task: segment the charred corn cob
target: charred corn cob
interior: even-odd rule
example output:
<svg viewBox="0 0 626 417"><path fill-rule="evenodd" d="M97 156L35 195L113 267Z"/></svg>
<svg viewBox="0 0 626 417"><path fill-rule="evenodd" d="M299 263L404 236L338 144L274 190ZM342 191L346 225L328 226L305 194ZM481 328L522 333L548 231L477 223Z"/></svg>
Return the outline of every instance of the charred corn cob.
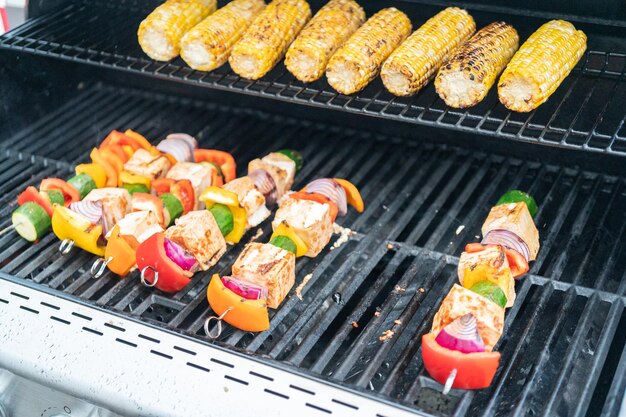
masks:
<svg viewBox="0 0 626 417"><path fill-rule="evenodd" d="M161 61L168 61L178 56L180 49L180 41L184 34L210 14L216 10L216 0L169 0L155 9L146 19L141 22L138 31L138 40L143 51L153 59Z"/></svg>
<svg viewBox="0 0 626 417"><path fill-rule="evenodd" d="M191 68L203 71L210 71L219 67L226 62L234 45L240 38L259 12L265 8L264 0L234 0L209 16L184 35L181 41L181 56Z"/></svg>
<svg viewBox="0 0 626 417"><path fill-rule="evenodd" d="M381 72L381 77L386 88L392 93L399 96L412 95L425 86L454 51L475 32L475 24L473 19L465 10L450 6L430 19L403 42L384 63Z"/></svg>
<svg viewBox="0 0 626 417"><path fill-rule="evenodd" d="M381 66L384 61L393 51L410 33L412 28L410 19L402 12L392 7L381 10L374 15L360 28L347 41L330 59L326 73L330 85L339 92L345 94L351 94L361 90L378 75Z"/></svg>
<svg viewBox="0 0 626 417"><path fill-rule="evenodd" d="M229 61L233 71L244 78L259 79L272 69L283 57L287 49L312 15L308 3L304 0L273 0L256 18L233 48Z"/></svg>
<svg viewBox="0 0 626 417"><path fill-rule="evenodd" d="M435 80L435 87L438 94L449 107L464 108L473 106L483 100L498 76L512 57L519 46L519 37L516 30L510 25L503 22L494 22L482 29L460 47L447 64L441 67Z"/></svg>
<svg viewBox="0 0 626 417"><path fill-rule="evenodd" d="M322 76L331 57L336 51L365 21L365 12L354 0L331 0L319 11L307 25L289 48L286 54L285 64L288 70L299 80L305 82L313 82Z"/></svg>
<svg viewBox="0 0 626 417"><path fill-rule="evenodd" d="M499 80L498 89L500 102L511 110L521 112L529 112L545 102L567 76L581 58L586 49L586 35L581 31L576 29L571 23L561 20L553 20L543 25L526 40L507 66Z"/></svg>

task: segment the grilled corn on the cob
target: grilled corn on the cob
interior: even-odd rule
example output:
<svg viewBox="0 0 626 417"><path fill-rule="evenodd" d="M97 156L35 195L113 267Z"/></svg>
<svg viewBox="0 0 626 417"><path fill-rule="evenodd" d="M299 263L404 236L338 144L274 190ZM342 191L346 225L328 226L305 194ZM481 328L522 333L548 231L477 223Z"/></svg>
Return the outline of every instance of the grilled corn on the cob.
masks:
<svg viewBox="0 0 626 417"><path fill-rule="evenodd" d="M180 49L180 41L184 34L210 14L216 10L216 0L168 0L157 8L141 22L138 31L138 41L143 51L153 59L161 61L168 61L178 56Z"/></svg>
<svg viewBox="0 0 626 417"><path fill-rule="evenodd" d="M586 49L586 35L581 31L576 29L571 23L561 20L553 20L541 26L537 31L532 34L513 57L500 78L498 85L499 100L510 110L521 112L529 112L545 102L567 76L581 58Z"/></svg>
<svg viewBox="0 0 626 417"><path fill-rule="evenodd" d="M253 20L265 6L264 0L234 0L209 16L184 35L181 41L181 48L180 55L191 68L203 71L210 71L219 67L226 62L234 45L240 38Z"/></svg>
<svg viewBox="0 0 626 417"><path fill-rule="evenodd" d="M402 12L392 7L381 10L374 15L350 37L348 41L330 58L326 73L329 84L337 91L344 94L351 94L361 90L378 75L381 66L384 61L393 51L410 33L412 28L410 19Z"/></svg>
<svg viewBox="0 0 626 417"><path fill-rule="evenodd" d="M229 61L232 68L238 75L250 79L259 79L272 69L284 55L287 49L312 15L308 3L304 0L273 0L257 17L246 31L242 37L234 46Z"/></svg>
<svg viewBox="0 0 626 417"><path fill-rule="evenodd" d="M450 6L430 19L403 42L384 63L381 72L381 77L386 88L392 93L399 96L405 96L414 94L426 85L453 52L475 32L476 27L473 19L465 10Z"/></svg>
<svg viewBox="0 0 626 417"><path fill-rule="evenodd" d="M322 76L331 57L336 51L365 21L365 11L353 0L331 0L318 12L297 37L286 53L285 64L288 70L299 80L305 82L313 82Z"/></svg>
<svg viewBox="0 0 626 417"><path fill-rule="evenodd" d="M462 108L473 106L483 100L501 72L517 50L519 43L519 37L516 30L510 25L504 22L494 22L482 29L460 47L446 65L441 67L435 80L435 87L438 94L449 107Z"/></svg>

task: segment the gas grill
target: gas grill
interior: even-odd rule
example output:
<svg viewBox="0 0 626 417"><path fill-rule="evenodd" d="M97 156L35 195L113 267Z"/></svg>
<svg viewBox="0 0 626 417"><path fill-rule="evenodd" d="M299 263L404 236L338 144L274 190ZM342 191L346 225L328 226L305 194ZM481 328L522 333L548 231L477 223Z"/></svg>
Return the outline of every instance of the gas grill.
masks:
<svg viewBox="0 0 626 417"><path fill-rule="evenodd" d="M626 168L626 5L618 1L590 5L585 2L463 2L480 27L494 20L506 20L518 29L522 40L547 19L565 17L589 35L588 52L548 102L529 114L510 113L498 101L495 87L480 105L466 110L447 109L430 85L414 97L396 98L385 91L379 79L353 97L335 93L324 80L308 84L297 82L281 64L258 82L239 78L226 66L208 74L189 69L179 58L169 63L154 62L142 53L136 40L137 24L157 5L153 1L44 0L29 4L29 21L0 38L0 203L0 228L8 226L18 192L50 176L66 177L112 129L133 129L154 140L176 131L194 135L202 147L232 151L239 165L272 150L289 147L302 151L306 163L293 188L319 177L347 177L360 187L367 207L363 214L351 212L339 222L354 232L343 245L335 237L319 257L298 259L296 286L311 273L299 299L293 290L279 309L270 312L271 330L253 335L227 326L216 341L206 336L203 322L212 314L205 295L212 272L227 273L246 242L267 239L272 231L268 220L261 225L261 237L252 230L207 273L198 273L185 289L171 296L142 286L136 272L123 280L109 272L94 280L89 272L94 257L78 249L62 257L53 233L32 246L13 232L0 236L0 416L58 415L101 416L293 415L386 416L502 416L506 415L615 416L626 414ZM508 189L526 189L540 203L536 221L542 248L528 275L516 283L517 301L506 313L505 332L496 348L503 356L492 387L478 391L453 390L446 396L424 370L419 343L441 302L456 279L458 256L467 242L479 240L480 227L492 204ZM451 2L438 0L386 1L408 13L415 27ZM24 400L16 390L31 384L62 392ZM385 6L377 1L363 1L368 15ZM379 339L388 329L394 333L387 341ZM314 12L323 3L312 1Z"/></svg>

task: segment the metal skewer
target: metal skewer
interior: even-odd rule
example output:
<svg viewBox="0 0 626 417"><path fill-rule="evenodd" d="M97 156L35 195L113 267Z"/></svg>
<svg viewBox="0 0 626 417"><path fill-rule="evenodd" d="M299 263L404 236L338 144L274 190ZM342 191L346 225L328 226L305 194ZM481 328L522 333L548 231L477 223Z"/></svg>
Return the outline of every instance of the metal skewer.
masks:
<svg viewBox="0 0 626 417"><path fill-rule="evenodd" d="M75 242L73 240L69 239L64 239L61 243L59 247L59 251L60 251L62 255L66 255L70 252L73 247Z"/></svg>
<svg viewBox="0 0 626 417"><path fill-rule="evenodd" d="M223 329L222 325L222 321L225 316L233 307L228 307L222 314L218 316L211 316L206 319L204 323L204 327L205 333L209 338L213 339L217 339L221 334ZM212 333L209 326L211 320L216 320L217 324L215 329L217 333Z"/></svg>
<svg viewBox="0 0 626 417"><path fill-rule="evenodd" d="M21 223L16 223L18 224L12 224L8 226L1 230L0 231L0 236L1 236L13 230L21 225Z"/></svg>
<svg viewBox="0 0 626 417"><path fill-rule="evenodd" d="M154 267L150 266L146 266L141 270L140 277L141 283L145 286L149 287L153 287L157 284L158 280L158 272ZM150 283L146 280L145 273L146 269L151 269L154 273L154 275L152 283Z"/></svg>
<svg viewBox="0 0 626 417"><path fill-rule="evenodd" d="M113 257L109 257L107 258L99 258L94 261L90 270L92 277L97 278L101 277L105 270L107 265L113 260Z"/></svg>
<svg viewBox="0 0 626 417"><path fill-rule="evenodd" d="M457 370L455 367L450 373L446 381L446 382L442 391L443 394L446 395L450 392L451 389L457 374Z"/></svg>

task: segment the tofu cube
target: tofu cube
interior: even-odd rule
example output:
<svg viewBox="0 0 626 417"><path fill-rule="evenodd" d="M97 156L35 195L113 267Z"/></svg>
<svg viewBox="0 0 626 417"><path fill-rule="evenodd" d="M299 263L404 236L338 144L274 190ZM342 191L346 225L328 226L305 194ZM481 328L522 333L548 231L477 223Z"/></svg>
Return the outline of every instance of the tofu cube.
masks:
<svg viewBox="0 0 626 417"><path fill-rule="evenodd" d="M267 218L271 213L266 206L266 200L262 193L258 191L252 180L249 177L246 176L236 179L224 184L223 188L229 191L237 193L240 205L245 209L247 217L247 228L255 227Z"/></svg>
<svg viewBox="0 0 626 417"><path fill-rule="evenodd" d="M251 172L257 169L262 169L268 172L274 180L277 190L277 199L280 199L285 193L291 189L295 176L295 162L283 154L277 153L271 153L260 159L251 160L248 166L248 172Z"/></svg>
<svg viewBox="0 0 626 417"><path fill-rule="evenodd" d="M212 266L216 264L226 251L226 243L213 215L208 210L199 210L190 212L175 220L175 225L168 228L165 232L165 237L172 240L187 250L198 261L200 269L207 270Z"/></svg>
<svg viewBox="0 0 626 417"><path fill-rule="evenodd" d="M516 296L514 279L512 275L506 255L503 247L499 245L490 245L485 247L482 251L469 253L464 251L460 257L458 267L458 274L460 283L465 287L470 287L464 284L464 279L465 271L469 269L473 271L479 266L483 266L485 271L485 279L495 283L503 290L507 298L507 302L506 307L510 307L514 304Z"/></svg>
<svg viewBox="0 0 626 417"><path fill-rule="evenodd" d="M438 336L440 331L450 323L466 314L470 313L476 318L478 330L482 338L485 345L486 351L490 352L501 336L503 332L504 320L504 313L505 309L484 297L457 284L455 284L442 303L434 318L431 332Z"/></svg>
<svg viewBox="0 0 626 417"><path fill-rule="evenodd" d="M165 176L171 166L170 162L167 157L160 155L153 155L145 149L138 149L133 154L129 160L124 165L124 170L134 174L144 176L153 179Z"/></svg>
<svg viewBox="0 0 626 417"><path fill-rule="evenodd" d="M267 305L271 308L277 308L284 299L294 284L295 280L295 256L293 253L267 243L266 244L254 242L247 245L238 258L232 268L232 276L236 277L257 285L268 288L268 294Z"/></svg>
<svg viewBox="0 0 626 417"><path fill-rule="evenodd" d="M157 232L162 232L163 228L159 224L156 215L150 211L138 211L136 212L129 213L117 223L119 229L119 233L132 247L136 248L141 243L153 234ZM105 238L110 238L111 229Z"/></svg>
<svg viewBox="0 0 626 417"><path fill-rule="evenodd" d="M214 169L212 166L204 164L188 162L178 162L167 173L166 178L177 180L189 180L194 190L195 196L195 209L204 208L204 203L198 200L199 197L206 187L212 185L212 172Z"/></svg>
<svg viewBox="0 0 626 417"><path fill-rule="evenodd" d="M276 212L272 225L274 230L283 222L294 229L298 236L309 246L305 256L314 257L318 255L329 242L331 238L333 229L329 206L312 201L287 198Z"/></svg>
<svg viewBox="0 0 626 417"><path fill-rule="evenodd" d="M94 189L83 199L86 201L101 201L103 208L103 220L105 224L104 230L109 230L111 229L130 212L131 204L130 205L131 199L129 192L125 189L121 188L105 187L106 188Z"/></svg>
<svg viewBox="0 0 626 417"><path fill-rule="evenodd" d="M522 202L512 203L499 205L492 208L487 218L482 227L482 232L483 238L489 232L493 230L507 230L515 234L525 242L528 247L530 254L530 261L535 260L540 247L539 240L539 234L526 204Z"/></svg>

